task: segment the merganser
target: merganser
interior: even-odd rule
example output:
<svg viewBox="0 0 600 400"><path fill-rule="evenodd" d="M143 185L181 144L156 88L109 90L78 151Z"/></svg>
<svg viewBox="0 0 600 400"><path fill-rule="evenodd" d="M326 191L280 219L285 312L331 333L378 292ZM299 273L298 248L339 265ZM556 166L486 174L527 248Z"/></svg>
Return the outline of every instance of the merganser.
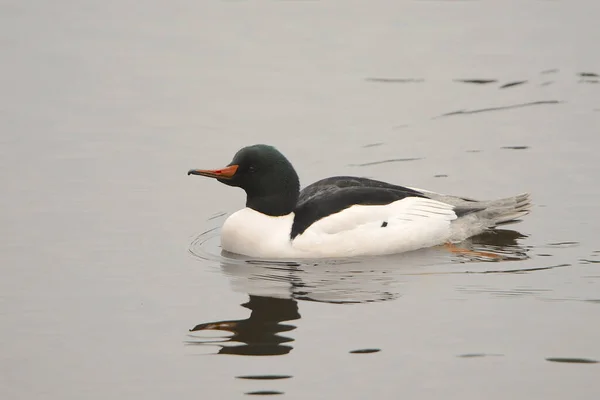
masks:
<svg viewBox="0 0 600 400"><path fill-rule="evenodd" d="M514 222L531 211L530 197L527 193L499 200L481 201L437 193L360 177L338 176L320 180L301 190L298 175L289 160L273 146L259 144L241 148L225 168L212 170L192 169L187 174L216 178L219 182L244 189L246 193L246 207L229 216L222 227L221 248L229 252L256 258L312 258L345 257L400 253L448 243L456 243L502 224Z"/></svg>

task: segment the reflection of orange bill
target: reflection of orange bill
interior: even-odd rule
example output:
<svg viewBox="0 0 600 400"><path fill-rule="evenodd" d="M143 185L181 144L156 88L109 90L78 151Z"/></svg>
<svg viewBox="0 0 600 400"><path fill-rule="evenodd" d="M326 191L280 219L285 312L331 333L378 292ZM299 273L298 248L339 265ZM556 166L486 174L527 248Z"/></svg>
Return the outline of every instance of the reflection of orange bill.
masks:
<svg viewBox="0 0 600 400"><path fill-rule="evenodd" d="M233 321L224 321L220 322L202 324L198 325L189 331L214 330L218 330L234 332L234 331L237 326L237 322Z"/></svg>

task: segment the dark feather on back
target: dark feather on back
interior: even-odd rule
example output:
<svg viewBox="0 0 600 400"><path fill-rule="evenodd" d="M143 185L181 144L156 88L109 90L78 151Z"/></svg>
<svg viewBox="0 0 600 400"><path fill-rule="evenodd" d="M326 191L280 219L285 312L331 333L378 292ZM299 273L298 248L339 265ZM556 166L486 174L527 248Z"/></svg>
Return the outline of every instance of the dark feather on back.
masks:
<svg viewBox="0 0 600 400"><path fill-rule="evenodd" d="M295 217L290 236L292 240L298 235L303 233L310 225L324 217L341 211L354 205L385 205L409 197L428 198L425 194L412 189L366 178L342 176L327 178L316 182L308 186L300 192L299 200L295 211Z"/></svg>

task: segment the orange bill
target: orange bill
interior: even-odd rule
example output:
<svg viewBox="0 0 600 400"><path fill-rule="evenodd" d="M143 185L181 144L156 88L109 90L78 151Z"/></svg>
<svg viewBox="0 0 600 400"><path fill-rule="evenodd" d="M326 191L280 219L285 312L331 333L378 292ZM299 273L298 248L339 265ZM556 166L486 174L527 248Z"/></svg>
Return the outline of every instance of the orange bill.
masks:
<svg viewBox="0 0 600 400"><path fill-rule="evenodd" d="M238 165L231 165L221 169L210 170L194 169L188 171L188 175L197 175L214 178L223 179L231 179L235 174L238 168Z"/></svg>

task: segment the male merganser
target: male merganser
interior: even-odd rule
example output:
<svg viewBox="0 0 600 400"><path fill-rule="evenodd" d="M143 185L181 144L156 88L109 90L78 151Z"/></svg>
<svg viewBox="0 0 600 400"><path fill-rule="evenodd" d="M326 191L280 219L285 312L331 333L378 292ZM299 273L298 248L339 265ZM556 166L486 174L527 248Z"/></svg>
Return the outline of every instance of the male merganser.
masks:
<svg viewBox="0 0 600 400"><path fill-rule="evenodd" d="M459 241L506 223L512 222L529 213L531 206L529 193L499 200L481 201L441 194L419 189L399 186L367 178L344 176L330 177L316 182L301 190L297 173L285 156L272 146L259 144L242 148L235 155L232 162L224 168L213 170L191 169L188 174L216 178L219 182L244 189L247 196L246 207L229 216L222 227L221 244L225 251L258 258L314 258L393 254Z"/></svg>

